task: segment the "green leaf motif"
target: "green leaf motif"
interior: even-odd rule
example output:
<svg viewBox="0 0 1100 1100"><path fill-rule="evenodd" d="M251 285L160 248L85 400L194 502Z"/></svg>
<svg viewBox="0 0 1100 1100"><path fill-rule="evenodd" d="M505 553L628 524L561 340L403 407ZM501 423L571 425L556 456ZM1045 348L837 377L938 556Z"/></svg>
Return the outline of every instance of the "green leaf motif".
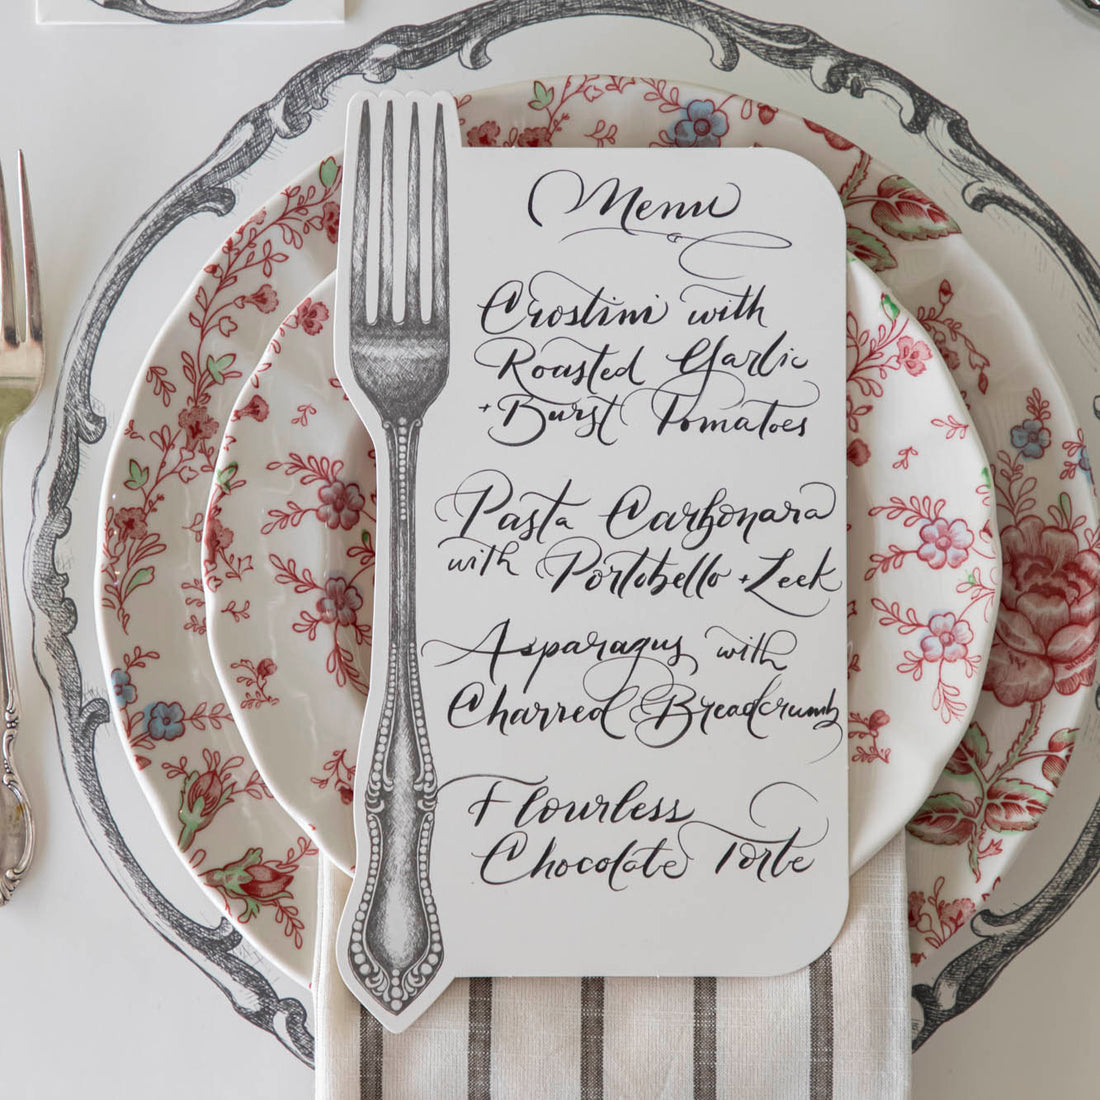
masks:
<svg viewBox="0 0 1100 1100"><path fill-rule="evenodd" d="M533 88L533 98L529 101L528 106L534 110L542 110L548 107L553 100L554 96L554 91L553 87L548 89L541 81L535 81Z"/></svg>
<svg viewBox="0 0 1100 1100"><path fill-rule="evenodd" d="M931 795L906 827L908 832L918 839L937 845L957 845L969 841L975 829L974 805L954 791Z"/></svg>
<svg viewBox="0 0 1100 1100"><path fill-rule="evenodd" d="M155 579L155 571L153 567L146 567L136 571L130 578L126 584L123 593L123 598L127 597L138 588L149 584Z"/></svg>
<svg viewBox="0 0 1100 1100"><path fill-rule="evenodd" d="M984 732L977 723L972 723L946 764L946 770L956 775L976 774L982 771L988 763L991 755L988 740Z"/></svg>
<svg viewBox="0 0 1100 1100"><path fill-rule="evenodd" d="M867 265L872 271L881 272L897 267L897 261L886 244L879 238L859 228L849 224L847 228L847 248L855 257Z"/></svg>
<svg viewBox="0 0 1100 1100"><path fill-rule="evenodd" d="M878 184L878 200L871 206L871 220L888 235L907 241L936 239L960 232L958 225L947 213L904 177L892 174Z"/></svg>
<svg viewBox="0 0 1100 1100"><path fill-rule="evenodd" d="M207 371L215 381L220 384L224 381L224 373L233 363L236 357L234 353L228 353L216 359L213 355L208 355L205 366Z"/></svg>
<svg viewBox="0 0 1100 1100"><path fill-rule="evenodd" d="M889 295L882 293L880 300L880 306L885 315L892 321L896 320L899 314L899 308Z"/></svg>
<svg viewBox="0 0 1100 1100"><path fill-rule="evenodd" d="M1072 503L1068 493L1062 492L1059 496L1058 501L1060 510L1068 525L1072 518Z"/></svg>
<svg viewBox="0 0 1100 1100"><path fill-rule="evenodd" d="M136 491L145 485L148 480L149 474L149 468L141 466L134 458L129 461L129 476L124 482L124 486L129 489Z"/></svg>
<svg viewBox="0 0 1100 1100"><path fill-rule="evenodd" d="M226 493L230 492L232 481L239 468L239 464L235 462L231 462L220 470L216 475L216 480L221 489Z"/></svg>
<svg viewBox="0 0 1100 1100"><path fill-rule="evenodd" d="M864 153L853 167L847 178L839 190L839 195L843 204L847 204L851 200L867 177L871 157Z"/></svg>
<svg viewBox="0 0 1100 1100"><path fill-rule="evenodd" d="M319 171L319 177L322 184L325 188L331 187L335 181L339 171L337 163L334 157L330 156L321 163Z"/></svg>
<svg viewBox="0 0 1100 1100"><path fill-rule="evenodd" d="M986 825L999 832L1013 832L1033 829L1049 803L1052 796L1049 791L1022 780L1011 778L1004 778L993 784L988 790L984 817Z"/></svg>

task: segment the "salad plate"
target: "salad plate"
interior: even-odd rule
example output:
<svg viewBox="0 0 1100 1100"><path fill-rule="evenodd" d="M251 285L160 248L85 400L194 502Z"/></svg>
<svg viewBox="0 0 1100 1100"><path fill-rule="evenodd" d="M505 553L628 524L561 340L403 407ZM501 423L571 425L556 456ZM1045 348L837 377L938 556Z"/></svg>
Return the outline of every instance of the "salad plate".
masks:
<svg viewBox="0 0 1100 1100"><path fill-rule="evenodd" d="M658 80L586 76L526 83L459 98L463 138L468 145L659 145L665 148L760 144L789 149L815 162L836 185L847 214L849 249L872 268L931 336L964 396L992 464L993 495L1000 521L1013 615L996 634L970 744L978 772L950 757L941 784L910 825L911 886L937 914L936 898L976 905L1008 866L1049 803L1066 762L1094 663L1100 603L1095 576L1096 521L1083 438L1047 359L1009 293L963 240L950 216L914 186L835 133L752 99ZM128 401L107 469L100 514L98 633L115 716L146 796L197 881L258 947L299 979L309 970L310 925L296 925L312 902L317 846L252 771L207 651L201 532L219 439L244 376L260 359L279 318L333 268L339 221L339 161L328 156L247 220L199 274L150 353ZM928 928L922 911L909 914L919 955L938 951L964 922ZM274 849L253 838L279 835ZM1048 604L1036 585L1056 591Z"/></svg>
<svg viewBox="0 0 1100 1100"><path fill-rule="evenodd" d="M350 873L355 860L352 799L356 751L369 678L375 553L375 468L373 443L336 381L329 322L334 306L334 276L328 277L290 314L240 393L229 417L206 518L204 572L209 645L224 694L254 763L275 795L338 867ZM853 872L897 832L922 802L961 737L978 697L985 656L992 641L999 566L986 458L946 366L931 340L866 267L855 259L848 265L849 659L850 852ZM248 565L219 549L227 539L250 550Z"/></svg>

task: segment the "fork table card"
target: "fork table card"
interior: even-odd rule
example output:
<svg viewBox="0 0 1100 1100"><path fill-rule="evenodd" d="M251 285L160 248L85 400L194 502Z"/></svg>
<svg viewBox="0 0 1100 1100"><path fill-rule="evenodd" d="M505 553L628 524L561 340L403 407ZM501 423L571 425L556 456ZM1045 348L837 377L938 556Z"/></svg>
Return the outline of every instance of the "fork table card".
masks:
<svg viewBox="0 0 1100 1100"><path fill-rule="evenodd" d="M776 150L459 149L453 104L420 98L412 164L424 210L408 209L410 103L400 98L352 104L338 279L337 372L378 447L380 492L372 674L356 779L358 870L338 944L340 968L353 992L393 1031L406 1028L457 975L763 975L792 971L824 952L840 929L847 907L844 219L834 188L807 160ZM408 219L422 270L424 313L355 338L355 249L367 272L390 271L403 315ZM391 396L395 369L408 386L431 385L424 339L442 319L450 332L445 384L420 414ZM383 193L394 192L394 262L385 258ZM395 685L403 649L412 653L404 697ZM394 734L404 708L411 733ZM398 568L409 587L390 590Z"/></svg>

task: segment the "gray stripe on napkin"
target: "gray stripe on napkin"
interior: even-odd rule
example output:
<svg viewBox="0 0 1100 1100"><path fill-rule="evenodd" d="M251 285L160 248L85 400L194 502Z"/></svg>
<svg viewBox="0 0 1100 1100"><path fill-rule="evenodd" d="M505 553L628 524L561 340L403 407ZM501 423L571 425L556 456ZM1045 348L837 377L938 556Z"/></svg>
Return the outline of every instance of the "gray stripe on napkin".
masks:
<svg viewBox="0 0 1100 1100"><path fill-rule="evenodd" d="M715 977L695 977L694 985L693 1028L693 1100L716 1100L717 1092L716 1066L717 1062L717 981Z"/></svg>
<svg viewBox="0 0 1100 1100"><path fill-rule="evenodd" d="M469 996L467 1062L468 1100L491 1100L491 1071L492 1011L493 983L491 978L469 978Z"/></svg>
<svg viewBox="0 0 1100 1100"><path fill-rule="evenodd" d="M603 1100L604 1006L604 979L600 977L586 977L581 979L580 1100Z"/></svg>
<svg viewBox="0 0 1100 1100"><path fill-rule="evenodd" d="M380 1022L364 1008L360 1005L359 1034L360 1100L383 1100L383 1043L384 1029Z"/></svg>
<svg viewBox="0 0 1100 1100"><path fill-rule="evenodd" d="M831 1100L833 1093L833 1002L832 955L830 950L811 963L809 969L810 1012L810 1100Z"/></svg>

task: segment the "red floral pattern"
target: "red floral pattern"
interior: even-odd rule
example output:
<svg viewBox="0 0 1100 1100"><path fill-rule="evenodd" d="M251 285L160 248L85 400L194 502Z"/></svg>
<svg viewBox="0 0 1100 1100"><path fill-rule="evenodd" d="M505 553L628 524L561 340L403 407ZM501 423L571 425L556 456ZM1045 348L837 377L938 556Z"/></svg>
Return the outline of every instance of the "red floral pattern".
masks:
<svg viewBox="0 0 1100 1100"><path fill-rule="evenodd" d="M265 906L274 909L276 922L282 926L286 936L293 939L296 948L301 949L304 943L303 931L305 926L298 906L292 903L294 895L290 888L301 863L306 857L318 855L318 851L306 837L299 837L295 848L288 849L283 859L264 858L264 850L258 847L250 848L239 858L225 865L205 871L202 877L204 882L223 896L226 914L234 915L240 924L245 924L257 917ZM233 902L240 902L240 908L234 913Z"/></svg>
<svg viewBox="0 0 1100 1100"><path fill-rule="evenodd" d="M323 324L329 317L329 310L325 304L307 297L298 307L295 314L298 326L309 335L319 335L323 329Z"/></svg>
<svg viewBox="0 0 1100 1100"><path fill-rule="evenodd" d="M992 858L999 866L1012 839L1036 827L1051 800L1074 748L1075 729L1044 730L1044 715L1052 697L1071 695L1092 684L1100 629L1100 558L1097 532L1086 529L1084 516L1075 515L1069 495L1063 493L1046 518L1035 512L1037 481L1026 464L1044 461L1051 444L1051 404L1036 387L1027 397L1022 420L1008 431L1011 448L998 451L994 472L996 499L1002 518L1003 581L999 614L983 688L1010 714L1020 708L1009 735L992 738L990 728L978 720L973 721L929 798L907 826L910 837L937 847L964 846L973 883L983 881L983 862ZM915 957L940 946L962 926L962 917L972 913L975 894L954 899L941 926L936 905L922 900L917 922L910 920ZM939 898L942 875L928 897Z"/></svg>
<svg viewBox="0 0 1100 1100"><path fill-rule="evenodd" d="M974 542L974 535L964 520L958 519L948 522L942 516L919 528L919 535L922 544L916 553L919 558L934 569L941 569L946 565L952 568L956 568L967 560L970 549Z"/></svg>
<svg viewBox="0 0 1100 1100"><path fill-rule="evenodd" d="M351 685L363 696L367 693L371 626L358 620L365 600L360 586L373 583L375 554L371 532L366 525L375 523L376 494L372 493L369 502L357 483L342 479L343 460L293 452L284 459L267 463L267 470L280 470L299 484L314 491L316 502L305 506L290 498L285 509L269 509L261 534L297 527L310 515L331 531L357 532L345 550L345 556L354 567L349 575L332 574L319 581L309 568L300 568L294 559L268 554L276 584L289 585L300 595L313 594L312 611L302 609L293 625L294 632L314 641L320 636L330 640L325 666L337 686Z"/></svg>
<svg viewBox="0 0 1100 1100"><path fill-rule="evenodd" d="M332 789L343 805L350 805L353 799L354 787L355 765L347 763L350 754L354 759L354 750L342 749L334 752L323 765L323 775L310 777L311 784L323 790L332 785Z"/></svg>
<svg viewBox="0 0 1100 1100"><path fill-rule="evenodd" d="M1053 689L1065 696L1091 684L1095 670L1100 612L1100 554L1081 545L1077 532L1049 524L1033 514L1000 531L1005 566L1001 605L986 685L1006 707L1043 700Z"/></svg>
<svg viewBox="0 0 1100 1100"><path fill-rule="evenodd" d="M288 823L255 770L247 767L234 723L206 662L204 598L199 561L221 582L250 569L250 558L235 556L238 535L215 515L203 539L203 513L212 479L222 497L240 483L234 468L218 468L218 440L242 376L238 356L253 360L271 332L265 319L279 309L284 265L319 236L329 250L338 225L340 168L330 157L308 178L287 187L275 204L248 219L223 244L217 256L206 265L182 315L160 338L112 462L100 552L100 601L104 611L106 649L114 655L112 702L116 719L149 796L176 825L175 843L196 876L223 898L228 884L215 883L217 865L230 866L244 818L264 821L274 836L289 833ZM284 965L305 945L303 924L295 918L292 879L270 877L280 885L279 910L263 906L290 934ZM265 892L263 868L240 880L242 897ZM262 421L268 414L262 399L240 410L246 420ZM178 588L166 581L189 554L188 569ZM170 665L196 662L194 678L172 673ZM294 875L275 861L260 860L276 876ZM241 804L259 803L272 808L243 815ZM237 602L226 613L247 616L249 605ZM304 887L312 905L312 883ZM163 759L166 745L176 755ZM180 688L167 694L164 683ZM324 320L314 313L309 324Z"/></svg>
<svg viewBox="0 0 1100 1100"><path fill-rule="evenodd" d="M344 482L337 477L319 487L317 495L321 503L316 510L317 517L332 530L338 529L349 530L360 521L360 516L365 504L365 499L357 484Z"/></svg>

